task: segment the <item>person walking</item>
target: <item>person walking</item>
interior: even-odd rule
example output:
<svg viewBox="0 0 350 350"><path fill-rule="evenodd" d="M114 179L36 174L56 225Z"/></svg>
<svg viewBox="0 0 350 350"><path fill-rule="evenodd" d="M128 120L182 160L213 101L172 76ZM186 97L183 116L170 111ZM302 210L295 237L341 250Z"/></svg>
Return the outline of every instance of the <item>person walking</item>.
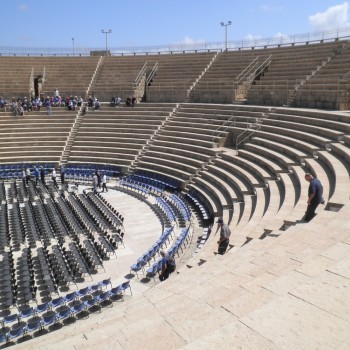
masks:
<svg viewBox="0 0 350 350"><path fill-rule="evenodd" d="M322 184L319 179L318 179L311 174L306 172L305 176L305 180L309 182L307 208L304 219L307 223L315 217L315 212L319 204L324 204L323 192L323 188Z"/></svg>
<svg viewBox="0 0 350 350"><path fill-rule="evenodd" d="M217 221L218 226L217 227L216 234L220 228L220 237L218 241L217 240L218 248L218 254L222 255L225 254L226 251L229 244L229 240L231 233L230 229L229 229L228 225L224 224L222 217L221 219L220 217Z"/></svg>

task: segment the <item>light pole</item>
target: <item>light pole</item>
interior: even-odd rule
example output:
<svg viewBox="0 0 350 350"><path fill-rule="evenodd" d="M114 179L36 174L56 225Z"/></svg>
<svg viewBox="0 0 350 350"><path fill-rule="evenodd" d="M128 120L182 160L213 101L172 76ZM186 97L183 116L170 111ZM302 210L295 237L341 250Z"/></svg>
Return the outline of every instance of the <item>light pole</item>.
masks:
<svg viewBox="0 0 350 350"><path fill-rule="evenodd" d="M233 23L230 21L226 22L228 23L220 22L221 26L224 26L225 28L225 51L227 51L227 27Z"/></svg>
<svg viewBox="0 0 350 350"><path fill-rule="evenodd" d="M107 42L107 38L108 34L109 34L113 31L111 29L107 30L109 31L101 30L102 33L106 35L106 54L107 56L107 51L108 47Z"/></svg>
<svg viewBox="0 0 350 350"><path fill-rule="evenodd" d="M74 55L74 37L72 37L73 53L73 57Z"/></svg>

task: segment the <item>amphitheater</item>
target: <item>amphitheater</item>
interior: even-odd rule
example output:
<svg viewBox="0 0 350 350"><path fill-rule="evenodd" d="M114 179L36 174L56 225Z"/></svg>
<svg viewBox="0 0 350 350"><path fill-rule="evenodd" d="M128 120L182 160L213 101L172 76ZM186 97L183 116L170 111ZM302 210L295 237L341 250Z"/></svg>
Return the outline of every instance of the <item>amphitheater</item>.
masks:
<svg viewBox="0 0 350 350"><path fill-rule="evenodd" d="M52 117L45 110L25 112L24 116L14 116L11 111L0 110L1 125L0 132L0 223L1 269L0 288L1 346L21 349L214 349L350 349L350 113L350 41L336 39L238 50L178 52L101 56L0 56L0 95L7 99L26 96L39 87L46 97L58 88L62 96L96 96L103 103L100 111L52 107ZM306 172L318 177L324 186L325 205L319 205L315 219L307 223L303 220L307 199L308 184L304 178ZM174 255L178 269L163 284L158 281L160 248ZM230 247L224 255L217 254L216 219L222 217L231 229ZM36 165L46 169L46 183L22 183L22 168L32 169ZM91 193L91 175L97 169L108 174L108 193ZM135 96L138 101L134 107L110 106L111 96ZM64 165L66 184L52 185L50 171Z"/></svg>

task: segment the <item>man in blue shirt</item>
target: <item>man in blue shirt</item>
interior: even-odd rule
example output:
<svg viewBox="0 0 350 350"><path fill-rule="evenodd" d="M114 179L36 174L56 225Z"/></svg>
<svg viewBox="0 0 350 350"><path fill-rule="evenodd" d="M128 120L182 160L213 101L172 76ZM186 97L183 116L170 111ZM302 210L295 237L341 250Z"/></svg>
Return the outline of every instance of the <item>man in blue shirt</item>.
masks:
<svg viewBox="0 0 350 350"><path fill-rule="evenodd" d="M319 204L324 203L323 192L323 187L320 181L310 173L306 173L305 176L305 180L309 182L308 197L307 206L308 204L304 220L308 222L313 219L315 215L315 211Z"/></svg>

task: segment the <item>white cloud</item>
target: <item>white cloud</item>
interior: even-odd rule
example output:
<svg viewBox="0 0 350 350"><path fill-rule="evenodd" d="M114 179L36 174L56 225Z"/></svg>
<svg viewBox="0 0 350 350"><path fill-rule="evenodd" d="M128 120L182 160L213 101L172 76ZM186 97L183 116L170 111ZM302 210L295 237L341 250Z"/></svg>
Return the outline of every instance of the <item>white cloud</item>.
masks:
<svg viewBox="0 0 350 350"><path fill-rule="evenodd" d="M186 35L182 42L182 44L189 45L201 43L204 43L204 40L200 39L197 40L193 39Z"/></svg>
<svg viewBox="0 0 350 350"><path fill-rule="evenodd" d="M282 10L282 6L273 6L265 4L264 4L260 6L260 9L265 12L278 12Z"/></svg>
<svg viewBox="0 0 350 350"><path fill-rule="evenodd" d="M262 37L257 35L247 34L244 38L245 41L253 41L262 39Z"/></svg>
<svg viewBox="0 0 350 350"><path fill-rule="evenodd" d="M24 12L28 11L28 6L25 4L22 4L18 5L18 10L22 12Z"/></svg>
<svg viewBox="0 0 350 350"><path fill-rule="evenodd" d="M349 3L345 2L342 4L330 7L324 12L319 12L313 15L309 16L309 21L315 30L320 31L324 31L336 29L344 27L348 25L348 15Z"/></svg>

